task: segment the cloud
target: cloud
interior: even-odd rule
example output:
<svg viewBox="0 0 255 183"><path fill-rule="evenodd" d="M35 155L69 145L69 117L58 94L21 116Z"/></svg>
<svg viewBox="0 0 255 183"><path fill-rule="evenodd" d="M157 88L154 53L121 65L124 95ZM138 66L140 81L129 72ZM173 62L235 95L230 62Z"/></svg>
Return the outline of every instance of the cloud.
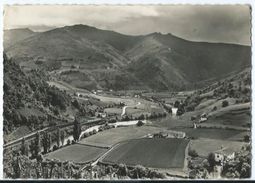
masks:
<svg viewBox="0 0 255 183"><path fill-rule="evenodd" d="M80 24L85 24L98 27L99 28L113 30L121 33L135 35L142 34L146 34L154 32L171 33L190 40L199 41L222 42L244 44L250 45L250 8L246 5L159 5L131 5L127 6L119 5L60 5L18 5L14 6L5 6L4 25L5 29L27 27L36 30L49 30L50 28L59 27L67 25Z"/></svg>

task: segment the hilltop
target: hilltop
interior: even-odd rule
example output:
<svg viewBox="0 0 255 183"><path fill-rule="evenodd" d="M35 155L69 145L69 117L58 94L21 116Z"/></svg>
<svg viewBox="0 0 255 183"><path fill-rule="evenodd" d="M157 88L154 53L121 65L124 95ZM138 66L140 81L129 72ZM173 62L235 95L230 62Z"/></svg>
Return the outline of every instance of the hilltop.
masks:
<svg viewBox="0 0 255 183"><path fill-rule="evenodd" d="M32 36L37 34L38 33L34 32L31 30L27 28L22 28L20 29L16 29L4 30L4 36L3 34L4 44L4 48L6 48L12 45L13 45L18 42Z"/></svg>

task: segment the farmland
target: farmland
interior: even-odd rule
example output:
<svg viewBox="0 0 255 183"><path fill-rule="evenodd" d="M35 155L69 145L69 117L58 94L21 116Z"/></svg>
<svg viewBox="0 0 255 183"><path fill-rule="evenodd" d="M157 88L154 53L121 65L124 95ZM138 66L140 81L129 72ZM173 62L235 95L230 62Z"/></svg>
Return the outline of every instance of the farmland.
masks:
<svg viewBox="0 0 255 183"><path fill-rule="evenodd" d="M103 148L101 148L95 147L83 145L84 144L77 144L65 147L64 147L48 154L46 157L48 159L57 159L61 161L71 161L77 163L84 163L89 162L95 160L107 150Z"/></svg>
<svg viewBox="0 0 255 183"><path fill-rule="evenodd" d="M142 138L144 139L136 139L127 141L122 143L115 148L106 155L102 162L107 163L119 163L117 164L123 163L128 165L133 166L138 164L146 167L159 168L167 169L170 168L177 168L182 169L184 168L185 154L185 150L188 144L188 140L180 139L163 139L157 138L159 139Z"/></svg>
<svg viewBox="0 0 255 183"><path fill-rule="evenodd" d="M242 142L233 141L225 140L220 140L212 139L200 138L202 139L192 140L190 144L191 149L195 149L199 156L206 157L207 157L209 153L214 152L219 152L227 154L230 154L234 152L240 151L241 149L246 143ZM204 148L201 148L202 147Z"/></svg>
<svg viewBox="0 0 255 183"><path fill-rule="evenodd" d="M138 126L121 127L115 128L101 132L97 133L97 134L86 138L81 140L80 142L81 144L85 143L95 143L99 144L112 145L122 141L128 140L136 138L140 138L150 133L155 133L159 132L163 130L162 128L153 127L144 125L145 126L137 127Z"/></svg>
<svg viewBox="0 0 255 183"><path fill-rule="evenodd" d="M228 140L243 140L242 134L244 135L248 133L249 132L237 130L223 129L212 129L200 128L196 129L190 128L183 128L179 130L185 132L187 136L195 138L206 138L211 139ZM239 138L237 139L236 137L238 134Z"/></svg>

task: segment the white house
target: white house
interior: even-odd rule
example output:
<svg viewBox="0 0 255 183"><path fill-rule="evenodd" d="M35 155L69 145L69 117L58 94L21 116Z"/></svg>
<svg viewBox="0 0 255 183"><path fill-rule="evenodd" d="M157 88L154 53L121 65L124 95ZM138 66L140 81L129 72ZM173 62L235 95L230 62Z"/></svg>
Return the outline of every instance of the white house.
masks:
<svg viewBox="0 0 255 183"><path fill-rule="evenodd" d="M178 109L178 108L173 107L172 110L172 115L175 115L176 117Z"/></svg>

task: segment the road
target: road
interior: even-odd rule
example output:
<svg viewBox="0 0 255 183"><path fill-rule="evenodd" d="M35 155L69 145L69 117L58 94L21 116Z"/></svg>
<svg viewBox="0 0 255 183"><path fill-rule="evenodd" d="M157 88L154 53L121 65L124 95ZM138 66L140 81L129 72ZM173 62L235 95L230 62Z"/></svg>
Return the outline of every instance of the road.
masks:
<svg viewBox="0 0 255 183"><path fill-rule="evenodd" d="M43 129L29 134L20 138L14 140L10 142L3 145L4 148L7 148L16 144L22 141L23 138L27 139L32 137L33 136L37 133L39 132L40 133L49 129L48 127L47 127Z"/></svg>
<svg viewBox="0 0 255 183"><path fill-rule="evenodd" d="M125 106L122 108L122 112L121 116L125 115L126 111L126 108L129 107L135 107L141 104L139 101L136 105L129 106Z"/></svg>

